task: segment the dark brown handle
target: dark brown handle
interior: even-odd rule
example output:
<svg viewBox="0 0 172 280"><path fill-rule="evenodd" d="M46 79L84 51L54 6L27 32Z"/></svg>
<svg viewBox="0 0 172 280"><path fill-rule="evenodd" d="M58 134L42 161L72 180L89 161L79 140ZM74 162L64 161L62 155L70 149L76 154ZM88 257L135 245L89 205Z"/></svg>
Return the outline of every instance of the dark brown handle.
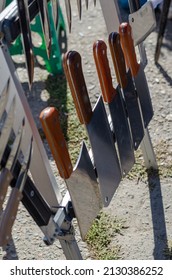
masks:
<svg viewBox="0 0 172 280"><path fill-rule="evenodd" d="M22 198L23 197L21 192L17 189L19 188L13 188L12 190L9 198L5 209L2 215L2 217L0 223L0 246L4 246L7 244L11 237L12 228L16 218L19 204Z"/></svg>
<svg viewBox="0 0 172 280"><path fill-rule="evenodd" d="M99 79L102 92L103 98L105 102L110 103L115 95L116 95L116 91L112 83L112 78L107 55L107 47L105 42L101 40L99 40L93 44L93 53L97 71Z"/></svg>
<svg viewBox="0 0 172 280"><path fill-rule="evenodd" d="M3 205L6 195L8 187L10 184L13 177L12 173L6 168L3 168L0 175L0 209L2 209L2 205Z"/></svg>
<svg viewBox="0 0 172 280"><path fill-rule="evenodd" d="M79 120L80 120L81 124L87 124L90 122L92 115L92 110L90 101L82 69L81 57L79 53L75 51L70 51L64 56L63 61L64 69L67 81L68 81L69 85L75 105ZM67 67L67 72L66 70Z"/></svg>
<svg viewBox="0 0 172 280"><path fill-rule="evenodd" d="M114 67L117 79L118 82L122 88L125 88L127 86L128 80L127 82L126 67L125 60L121 45L119 33L115 32L112 32L109 36L109 38L108 38L111 55Z"/></svg>
<svg viewBox="0 0 172 280"><path fill-rule="evenodd" d="M59 114L56 108L52 107L48 107L41 112L40 116L40 120L48 143L57 166L61 177L65 179L69 178L73 170L66 142L60 126Z"/></svg>
<svg viewBox="0 0 172 280"><path fill-rule="evenodd" d="M138 73L140 65L138 64L136 54L133 40L132 36L131 29L130 25L127 23L122 23L119 28L120 37L121 41L122 47L127 65L130 69L133 77L136 77Z"/></svg>

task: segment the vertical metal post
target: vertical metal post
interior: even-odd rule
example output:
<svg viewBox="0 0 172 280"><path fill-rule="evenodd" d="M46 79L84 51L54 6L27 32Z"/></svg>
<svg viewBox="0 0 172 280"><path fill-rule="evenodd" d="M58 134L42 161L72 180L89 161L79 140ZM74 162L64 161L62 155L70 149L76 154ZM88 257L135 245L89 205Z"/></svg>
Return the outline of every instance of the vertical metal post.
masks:
<svg viewBox="0 0 172 280"><path fill-rule="evenodd" d="M117 31L118 33L119 25L121 22L121 18L119 9L118 2L117 0L108 0L108 2L103 0L100 0L100 3L105 21L108 33L109 34L114 31ZM145 128L145 135L143 139L141 144L141 148L143 155L146 168L148 169L151 167L155 169L158 169L158 166L156 161L156 157L154 152L153 147L149 133L148 127L146 130ZM142 49L141 47L141 51L142 53Z"/></svg>

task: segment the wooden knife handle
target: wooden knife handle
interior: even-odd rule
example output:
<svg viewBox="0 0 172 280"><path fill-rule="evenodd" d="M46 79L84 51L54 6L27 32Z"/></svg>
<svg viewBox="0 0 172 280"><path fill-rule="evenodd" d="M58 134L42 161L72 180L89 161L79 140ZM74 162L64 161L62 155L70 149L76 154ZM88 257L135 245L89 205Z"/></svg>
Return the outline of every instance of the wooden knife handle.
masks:
<svg viewBox="0 0 172 280"><path fill-rule="evenodd" d="M99 40L93 44L93 53L97 71L99 79L102 92L103 98L105 102L110 103L115 95L116 95L116 91L112 83L112 78L107 55L107 47L105 42L101 40Z"/></svg>
<svg viewBox="0 0 172 280"><path fill-rule="evenodd" d="M16 218L19 204L23 196L21 192L20 192L18 188L13 188L12 190L9 198L5 209L2 215L2 217L0 221L0 246L5 246L9 241L11 237L12 228Z"/></svg>
<svg viewBox="0 0 172 280"><path fill-rule="evenodd" d="M119 83L122 88L124 88L126 87L128 82L127 80L126 69L125 58L122 50L119 33L115 32L113 32L109 34L109 38L108 39L111 55L115 71L118 83Z"/></svg>
<svg viewBox="0 0 172 280"><path fill-rule="evenodd" d="M133 77L136 77L140 67L137 61L137 59L134 44L132 36L131 26L127 23L122 23L119 28L120 37L121 41L122 47L127 65L130 69Z"/></svg>
<svg viewBox="0 0 172 280"><path fill-rule="evenodd" d="M56 108L52 107L48 107L42 111L40 115L40 119L46 138L55 161L61 177L64 179L68 179L70 176L73 170L68 150L66 142L60 126L59 114Z"/></svg>
<svg viewBox="0 0 172 280"><path fill-rule="evenodd" d="M87 124L90 122L92 115L92 110L90 101L85 81L82 69L81 57L79 53L75 51L69 51L64 57L63 65L67 65L64 68L65 73L72 95L75 105L78 116L79 119L81 124ZM66 72L66 68L67 66L67 70Z"/></svg>
<svg viewBox="0 0 172 280"><path fill-rule="evenodd" d="M0 175L0 211L2 208L2 206L4 202L6 195L9 184L10 185L12 178L13 180L13 176L12 174L7 168L3 168Z"/></svg>

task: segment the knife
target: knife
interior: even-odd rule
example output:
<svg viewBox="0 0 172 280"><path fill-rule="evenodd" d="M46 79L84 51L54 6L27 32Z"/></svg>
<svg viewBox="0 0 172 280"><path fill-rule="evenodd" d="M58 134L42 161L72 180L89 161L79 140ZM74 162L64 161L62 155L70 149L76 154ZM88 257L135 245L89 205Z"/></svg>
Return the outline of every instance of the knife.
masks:
<svg viewBox="0 0 172 280"><path fill-rule="evenodd" d="M23 196L22 194L23 188L24 188L30 164L32 152L32 146L33 138L31 138L29 147L28 151L24 157L21 169L15 186L11 191L9 199L8 199L6 207L3 212L2 217L0 221L0 246L4 246L7 244L11 237L11 233L12 229L17 213L19 204Z"/></svg>
<svg viewBox="0 0 172 280"><path fill-rule="evenodd" d="M124 97L127 111L130 125L134 148L136 150L139 146L144 136L144 132L141 113L140 110L140 106L136 91L133 82L130 70L129 69L127 73L126 71L126 67L124 55L121 47L120 38L119 34L116 32L112 32L109 36L108 40L112 59L117 79L118 82L123 92Z"/></svg>
<svg viewBox="0 0 172 280"><path fill-rule="evenodd" d="M79 16L80 21L81 20L82 12L82 5L81 0L77 0L77 4Z"/></svg>
<svg viewBox="0 0 172 280"><path fill-rule="evenodd" d="M64 69L67 80L69 80L69 86L72 84L70 88L73 98L78 116L82 125L84 123L89 137L92 149L94 159L94 163L97 171L100 188L102 199L104 206L108 206L120 182L122 176L119 161L113 140L112 132L111 132L107 116L101 96L99 97L97 102L93 111L91 105L87 90L86 84L82 70L81 57L79 53L75 51L70 51L64 58L63 64L65 65ZM65 71L66 67L68 67L68 72Z"/></svg>
<svg viewBox="0 0 172 280"><path fill-rule="evenodd" d="M122 95L118 86L117 89L113 88L111 73L107 56L107 47L105 41L99 40L93 44L93 50L94 58L97 70L104 102L108 103L109 108L116 140L118 149L121 166L123 176L127 175L133 166L135 161L133 146L127 117L123 99Z"/></svg>
<svg viewBox="0 0 172 280"><path fill-rule="evenodd" d="M67 18L69 30L70 33L71 31L72 18L71 5L70 0L65 0L65 5Z"/></svg>
<svg viewBox="0 0 172 280"><path fill-rule="evenodd" d="M130 24L126 23L122 23L119 28L119 30L121 41L122 46L124 54L127 64L131 71L132 76L134 81L138 96L140 102L143 119L145 128L147 128L148 125L153 116L153 109L151 100L148 86L142 63L139 64L137 61L135 50L132 37Z"/></svg>
<svg viewBox="0 0 172 280"><path fill-rule="evenodd" d="M45 42L48 59L50 57L51 49L51 37L50 28L50 24L48 16L48 11L47 0L37 0L38 4L38 6L40 14L41 22L44 35ZM54 12L54 9L53 10Z"/></svg>
<svg viewBox="0 0 172 280"><path fill-rule="evenodd" d="M29 81L29 85L30 89L33 81L34 71L34 57L33 53L32 46L31 32L29 24L30 23L28 7L28 1L26 0L17 0L18 10L20 26L22 36L23 44L23 48L26 60L26 65Z"/></svg>
<svg viewBox="0 0 172 280"><path fill-rule="evenodd" d="M2 170L0 176L0 209L2 209L3 202L4 202L8 187L10 184L13 178L13 174L14 170L18 157L20 150L22 135L23 133L24 121L23 119L22 126L20 126L20 127L13 144L5 167Z"/></svg>
<svg viewBox="0 0 172 280"><path fill-rule="evenodd" d="M66 143L64 136L61 129L59 118L59 114L57 110L53 107L48 107L41 112L40 116L40 120L49 145L61 177L65 180L71 199L75 214L77 219L83 241L93 221L98 214L103 205L101 203L99 189L96 176L93 165L89 156L88 151L83 140L82 145L79 157L75 166L73 169Z"/></svg>

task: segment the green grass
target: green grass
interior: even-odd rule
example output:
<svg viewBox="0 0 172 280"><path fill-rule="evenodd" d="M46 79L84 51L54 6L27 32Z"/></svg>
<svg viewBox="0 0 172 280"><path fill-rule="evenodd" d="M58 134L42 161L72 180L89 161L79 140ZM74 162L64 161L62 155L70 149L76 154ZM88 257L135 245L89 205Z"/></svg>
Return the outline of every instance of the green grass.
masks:
<svg viewBox="0 0 172 280"><path fill-rule="evenodd" d="M116 246L112 245L112 240L115 235L116 234L120 234L123 227L123 223L103 212L101 212L95 220L95 221L91 227L87 235L86 241L89 246L90 246L92 254L93 259L104 260L114 260L119 259L120 247L116 245Z"/></svg>

